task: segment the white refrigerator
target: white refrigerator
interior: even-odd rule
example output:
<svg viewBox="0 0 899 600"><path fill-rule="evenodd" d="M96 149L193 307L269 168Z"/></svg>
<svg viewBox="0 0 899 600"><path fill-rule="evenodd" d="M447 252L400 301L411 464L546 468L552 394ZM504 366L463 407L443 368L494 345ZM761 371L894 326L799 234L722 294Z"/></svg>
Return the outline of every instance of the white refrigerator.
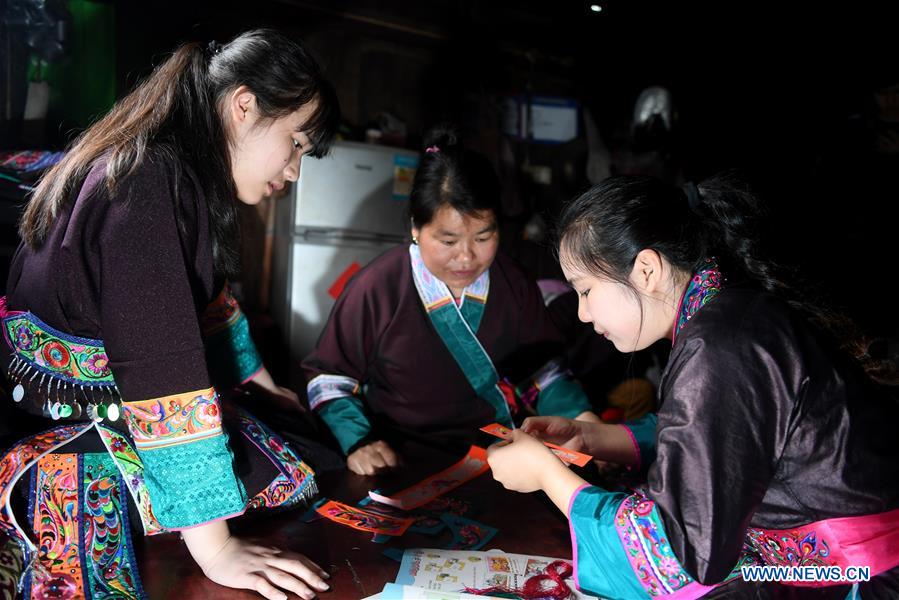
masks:
<svg viewBox="0 0 899 600"><path fill-rule="evenodd" d="M302 158L299 181L294 183L287 199L283 198L276 203L271 294L271 314L284 334L294 360L301 360L313 349L340 291L353 274L383 252L409 239L408 200L419 154L408 150L360 143L339 141L334 144L328 156L321 159L306 157Z"/></svg>

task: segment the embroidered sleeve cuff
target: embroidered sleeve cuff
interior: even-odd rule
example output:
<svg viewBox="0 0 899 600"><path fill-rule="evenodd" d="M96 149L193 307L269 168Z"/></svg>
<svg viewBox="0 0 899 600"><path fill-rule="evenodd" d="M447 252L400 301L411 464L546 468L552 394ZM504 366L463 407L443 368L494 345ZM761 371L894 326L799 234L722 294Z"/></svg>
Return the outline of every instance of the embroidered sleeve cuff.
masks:
<svg viewBox="0 0 899 600"><path fill-rule="evenodd" d="M232 454L228 445L228 439L221 426L221 413L215 389L210 389L127 403L124 410L129 430L134 441L136 450L144 466L144 478L155 516L161 525L168 529L184 528L239 514L244 510L246 503L246 492L234 472Z"/></svg>
<svg viewBox="0 0 899 600"><path fill-rule="evenodd" d="M638 470L644 467L647 467L654 462L656 454L656 430L657 416L653 412L639 419L625 423L621 425L629 435L634 446L636 457L636 461L634 469Z"/></svg>
<svg viewBox="0 0 899 600"><path fill-rule="evenodd" d="M359 394L361 387L357 380L347 376L327 374L320 374L311 380L307 385L307 395L311 409L316 410L326 403L340 398L355 397Z"/></svg>
<svg viewBox="0 0 899 600"><path fill-rule="evenodd" d="M621 549L614 522L616 510L624 498L624 494L609 492L596 486L586 486L578 489L572 496L568 512L570 528L576 587L587 593L603 597L644 598L638 583L630 572L629 564Z"/></svg>
<svg viewBox="0 0 899 600"><path fill-rule="evenodd" d="M214 384L222 389L236 386L250 378L262 368L262 361L250 334L248 323L227 283L217 298L205 309L200 321L206 350L207 365Z"/></svg>
<svg viewBox="0 0 899 600"><path fill-rule="evenodd" d="M569 512L578 587L602 597L651 598L677 593L687 587L700 588L683 568L671 549L662 520L653 502L644 496L609 492L597 487L589 487L574 494ZM684 590L685 597L700 597Z"/></svg>
<svg viewBox="0 0 899 600"><path fill-rule="evenodd" d="M644 595L652 597L677 593L688 586L696 587L694 580L684 569L675 555L668 541L662 520L652 500L634 493L619 503L614 516L615 528L633 579L642 589Z"/></svg>
<svg viewBox="0 0 899 600"><path fill-rule="evenodd" d="M250 334L248 322L246 318L242 313L238 313L237 318L225 328L217 331L204 339L208 369L213 383L221 389L230 388L245 382L261 370L263 363Z"/></svg>
<svg viewBox="0 0 899 600"><path fill-rule="evenodd" d="M337 440L344 454L348 454L358 446L360 442L370 434L371 426L364 413L361 400L351 397L332 399L326 403L319 405L318 412L330 429Z"/></svg>

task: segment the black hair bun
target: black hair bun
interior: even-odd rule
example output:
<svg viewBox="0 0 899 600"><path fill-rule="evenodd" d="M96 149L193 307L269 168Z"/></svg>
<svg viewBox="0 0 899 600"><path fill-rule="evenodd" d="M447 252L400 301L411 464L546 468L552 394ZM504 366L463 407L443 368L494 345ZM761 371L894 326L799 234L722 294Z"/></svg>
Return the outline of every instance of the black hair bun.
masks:
<svg viewBox="0 0 899 600"><path fill-rule="evenodd" d="M444 123L436 126L429 130L424 137L424 145L425 149L436 147L440 152L444 152L454 150L459 144L461 137L457 128L451 124Z"/></svg>

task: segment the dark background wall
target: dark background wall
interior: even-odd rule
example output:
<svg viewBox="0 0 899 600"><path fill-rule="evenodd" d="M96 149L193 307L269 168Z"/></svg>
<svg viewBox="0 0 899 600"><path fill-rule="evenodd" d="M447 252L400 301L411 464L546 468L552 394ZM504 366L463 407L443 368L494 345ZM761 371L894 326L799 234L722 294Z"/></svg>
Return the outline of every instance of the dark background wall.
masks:
<svg viewBox="0 0 899 600"><path fill-rule="evenodd" d="M99 15L80 24L81 48L109 45L113 61L70 56L59 61L58 69L69 77L37 137L14 118L0 120L0 150L35 146L58 148L89 123L90 106L68 111L82 91L113 83L114 96L121 96L179 43L186 40L226 40L243 29L256 26L276 27L302 38L320 59L338 89L345 117L344 136L360 139L388 113L405 123L408 135L393 142L417 148L423 131L439 120L462 122L474 145L491 155L505 172L508 248L541 276L555 271L543 243L523 240L524 224L537 212L550 221L560 203L585 188L585 136L564 145L550 146L511 141L499 131L502 97L526 92L571 97L591 113L612 156L612 172L654 169L653 161L667 161L658 171L676 180L698 180L720 169L739 167L773 206L772 228L762 233L782 261L799 265L799 274L818 288L821 297L845 308L868 329L897 334L899 325L890 289L896 250L897 157L899 153L899 75L894 51L895 25L887 3L848 3L844 6L779 2L678 2L650 0L607 0L597 14L584 2L317 0L102 2L79 1L83 5L97 5ZM672 93L679 120L664 154L641 153L634 146L630 128L636 95L648 85L665 85ZM4 30L4 74L14 74L3 96L22 104L22 54L16 52L16 32ZM518 169L523 163L549 166L553 178L549 185L535 183ZM95 114L108 109L98 96ZM5 11L15 2L1 0Z"/></svg>

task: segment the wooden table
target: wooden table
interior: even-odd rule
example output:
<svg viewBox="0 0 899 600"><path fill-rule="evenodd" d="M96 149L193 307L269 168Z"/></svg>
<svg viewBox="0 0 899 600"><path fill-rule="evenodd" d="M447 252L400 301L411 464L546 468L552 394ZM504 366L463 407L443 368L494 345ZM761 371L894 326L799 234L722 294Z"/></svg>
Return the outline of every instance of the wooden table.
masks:
<svg viewBox="0 0 899 600"><path fill-rule="evenodd" d="M382 555L384 548L445 547L450 543L451 535L446 528L438 535L407 534L385 544L372 543L372 535L322 519L306 524L300 518L306 509L295 509L279 514L248 516L231 521L232 528L238 535L256 538L262 542L305 554L329 572L331 591L318 595L323 600L353 600L373 595L397 577L399 563ZM508 491L494 481L489 472L448 493L468 499L479 509L472 518L500 530L482 550L495 548L512 553L523 553L571 559L570 538L567 521L543 494L520 494ZM143 545L141 573L146 594L152 599L239 599L262 598L254 593L222 587L205 578L177 536L163 535L135 541ZM354 505L375 487L390 493L441 470L459 458L422 450L415 454L400 473L392 476L370 477L357 476L346 470L326 472L318 476L321 496Z"/></svg>

